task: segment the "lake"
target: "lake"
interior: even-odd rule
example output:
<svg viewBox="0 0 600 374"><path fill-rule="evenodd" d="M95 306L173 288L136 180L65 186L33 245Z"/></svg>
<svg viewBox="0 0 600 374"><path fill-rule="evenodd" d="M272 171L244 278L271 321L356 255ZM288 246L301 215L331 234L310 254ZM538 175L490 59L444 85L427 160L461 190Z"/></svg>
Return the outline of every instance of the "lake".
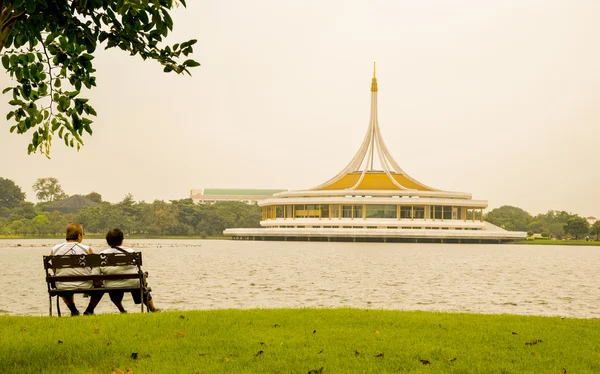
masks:
<svg viewBox="0 0 600 374"><path fill-rule="evenodd" d="M156 307L163 309L222 309L326 307L352 307L356 308L516 314L600 318L600 247L503 245L379 243L277 242L214 240L138 240L124 243L143 252L144 270L148 272ZM42 258L59 240L0 240L0 314L23 315L48 315L48 301ZM96 309L96 313L117 312L107 295ZM103 239L83 240L98 252L105 247ZM140 311L126 294L124 305L131 312ZM75 301L82 312L88 301L78 294ZM67 309L62 303L61 309L64 313Z"/></svg>

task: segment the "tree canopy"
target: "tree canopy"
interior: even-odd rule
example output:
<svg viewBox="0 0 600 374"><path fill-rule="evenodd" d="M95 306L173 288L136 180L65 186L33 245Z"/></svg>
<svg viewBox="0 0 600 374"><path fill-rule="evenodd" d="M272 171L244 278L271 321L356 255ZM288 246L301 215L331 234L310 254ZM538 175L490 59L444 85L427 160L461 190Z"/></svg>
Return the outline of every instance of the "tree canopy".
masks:
<svg viewBox="0 0 600 374"><path fill-rule="evenodd" d="M24 201L25 197L25 193L22 192L21 188L14 183L14 181L0 177L0 209L7 208L13 208L17 206L20 202Z"/></svg>
<svg viewBox="0 0 600 374"><path fill-rule="evenodd" d="M36 194L37 199L43 202L51 202L63 199L69 197L63 190L57 179L50 177L45 178L38 178L32 187Z"/></svg>
<svg viewBox="0 0 600 374"><path fill-rule="evenodd" d="M164 40L173 28L173 23L170 13L174 6L187 5L184 0L0 0L0 49L2 65L17 84L4 89L2 93L10 95L9 103L13 109L5 116L11 125L10 130L19 134L30 133L32 137L28 149L28 153L39 151L49 157L53 138L57 135L67 146L81 149L85 133L92 135L92 117L98 115L87 99L81 95L82 91L96 86L95 69L93 63L95 50L101 45L107 48L118 48L130 54L157 61L164 67L163 72L190 73L189 68L199 66L198 62L185 57L193 52L194 39L168 46L163 46Z"/></svg>

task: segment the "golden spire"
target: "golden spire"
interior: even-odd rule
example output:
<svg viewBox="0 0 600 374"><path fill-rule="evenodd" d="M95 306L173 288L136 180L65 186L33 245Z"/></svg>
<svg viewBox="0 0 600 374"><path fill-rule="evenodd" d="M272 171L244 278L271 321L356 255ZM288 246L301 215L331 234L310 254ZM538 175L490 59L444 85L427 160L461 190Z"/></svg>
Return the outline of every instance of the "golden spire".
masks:
<svg viewBox="0 0 600 374"><path fill-rule="evenodd" d="M374 61L374 72L372 80L371 91L373 92L377 92L378 90L376 74L376 64Z"/></svg>

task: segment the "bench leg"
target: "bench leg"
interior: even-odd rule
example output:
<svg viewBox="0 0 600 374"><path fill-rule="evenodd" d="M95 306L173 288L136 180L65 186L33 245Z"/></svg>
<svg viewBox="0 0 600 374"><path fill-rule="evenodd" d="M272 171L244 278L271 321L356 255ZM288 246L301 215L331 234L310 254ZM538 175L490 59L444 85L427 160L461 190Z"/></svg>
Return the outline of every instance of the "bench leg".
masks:
<svg viewBox="0 0 600 374"><path fill-rule="evenodd" d="M60 303L59 302L60 298L57 294L56 298L57 300L57 311L58 317L61 317L60 307Z"/></svg>
<svg viewBox="0 0 600 374"><path fill-rule="evenodd" d="M49 295L49 314L51 318L52 316L52 297L53 296Z"/></svg>

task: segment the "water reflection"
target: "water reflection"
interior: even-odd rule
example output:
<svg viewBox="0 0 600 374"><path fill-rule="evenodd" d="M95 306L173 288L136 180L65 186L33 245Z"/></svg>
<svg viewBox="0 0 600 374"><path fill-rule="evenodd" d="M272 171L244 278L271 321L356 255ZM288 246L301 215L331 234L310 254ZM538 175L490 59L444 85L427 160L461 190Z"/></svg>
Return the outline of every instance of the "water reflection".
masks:
<svg viewBox="0 0 600 374"><path fill-rule="evenodd" d="M487 245L420 244L264 242L189 240L134 240L127 243L144 253L144 269L150 272L149 280L158 308L169 309L276 308L281 307L354 307L363 308L555 315L575 317L600 317L600 278L594 266L600 259L600 248L594 247ZM35 315L46 315L49 307L41 256L60 240L6 240L0 243L0 290L0 313ZM99 313L117 311L106 296L97 309ZM96 249L103 248L103 240L85 240ZM126 295L126 308L131 311L138 310ZM83 307L88 301L78 297L77 303Z"/></svg>

